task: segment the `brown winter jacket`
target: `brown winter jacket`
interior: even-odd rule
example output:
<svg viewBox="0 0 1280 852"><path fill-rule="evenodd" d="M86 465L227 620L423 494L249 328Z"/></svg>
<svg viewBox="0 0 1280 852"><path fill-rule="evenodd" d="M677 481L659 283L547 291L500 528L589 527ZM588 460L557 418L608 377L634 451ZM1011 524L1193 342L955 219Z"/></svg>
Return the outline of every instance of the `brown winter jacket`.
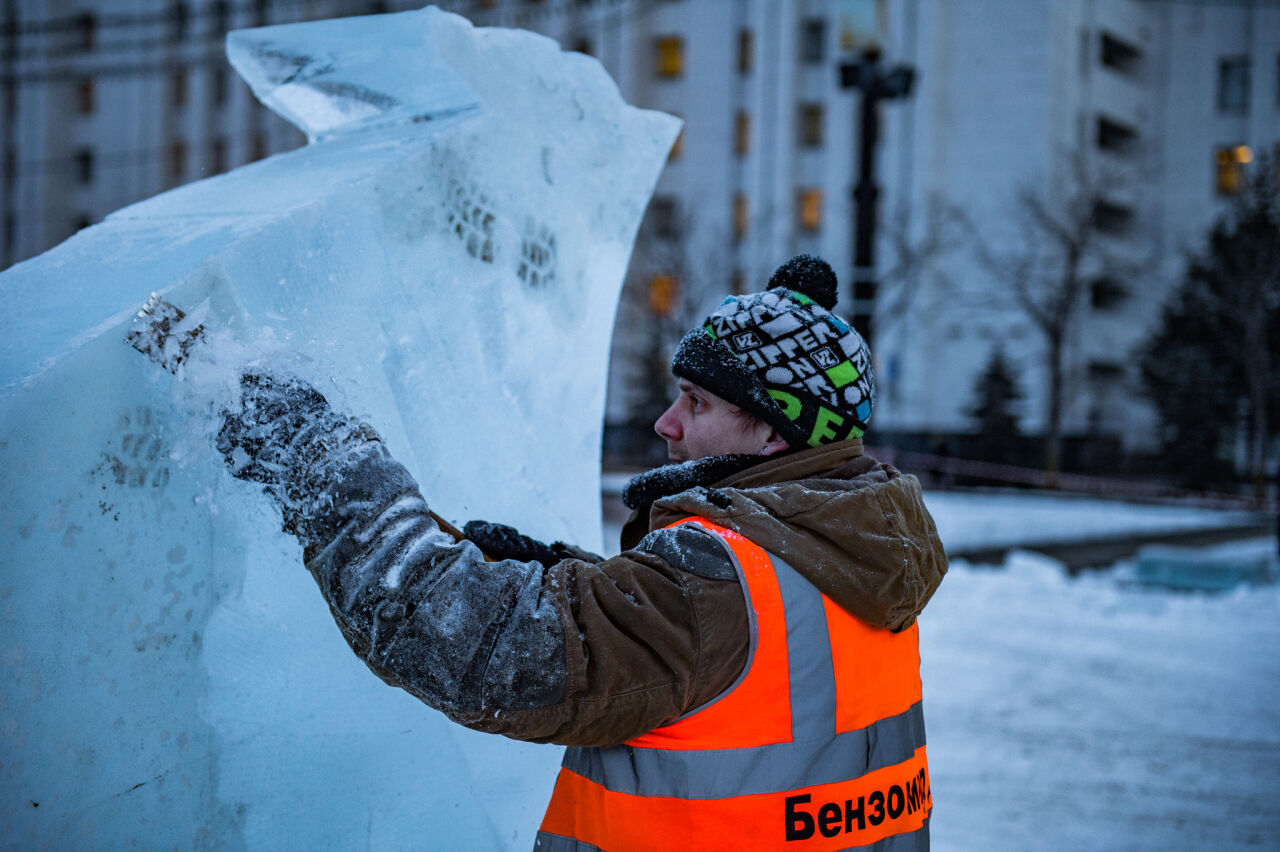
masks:
<svg viewBox="0 0 1280 852"><path fill-rule="evenodd" d="M697 525L666 526L694 514L735 530L782 558L843 607L868 623L896 630L910 626L948 570L945 556L916 479L863 456L860 441L852 440L764 461L709 487L695 487L655 501L646 517L633 516L622 530L623 553L600 562L568 558L547 568L536 562L485 561L472 543L453 543L430 519L412 478L375 443L358 453L320 497L301 533L307 562L354 651L384 680L404 688L468 727L532 741L595 746L616 745L707 703L733 683L747 661L750 638L743 591L722 543Z"/></svg>

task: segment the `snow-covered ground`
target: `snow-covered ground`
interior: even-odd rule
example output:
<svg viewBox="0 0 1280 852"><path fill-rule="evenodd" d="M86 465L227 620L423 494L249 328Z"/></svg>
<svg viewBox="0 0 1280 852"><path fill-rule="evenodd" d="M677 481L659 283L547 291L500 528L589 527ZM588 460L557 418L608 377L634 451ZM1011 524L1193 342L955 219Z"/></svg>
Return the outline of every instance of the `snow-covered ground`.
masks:
<svg viewBox="0 0 1280 852"><path fill-rule="evenodd" d="M1070 579L1051 560L1015 552L1002 570L955 564L921 619L922 667L934 803L932 837L938 850L1187 849L1280 848L1280 590L1275 586L1244 588L1217 596L1149 590L1124 585L1113 572ZM1255 550L1274 553L1275 540L1259 540Z"/></svg>

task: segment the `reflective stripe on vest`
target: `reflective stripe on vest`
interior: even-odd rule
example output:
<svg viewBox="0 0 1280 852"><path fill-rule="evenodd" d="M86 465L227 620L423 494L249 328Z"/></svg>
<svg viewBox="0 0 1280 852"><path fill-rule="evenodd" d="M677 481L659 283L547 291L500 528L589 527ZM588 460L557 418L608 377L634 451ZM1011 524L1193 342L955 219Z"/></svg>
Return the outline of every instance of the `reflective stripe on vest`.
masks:
<svg viewBox="0 0 1280 852"><path fill-rule="evenodd" d="M752 653L738 682L716 700L682 718L615 748L569 748L539 835L538 849L642 850L671 848L838 849L869 846L899 850L927 848L927 821L931 806L921 705L917 627L898 633L870 628L832 602L790 566L737 533L698 517L677 523L696 523L720 537L734 562L748 599L752 636Z"/></svg>

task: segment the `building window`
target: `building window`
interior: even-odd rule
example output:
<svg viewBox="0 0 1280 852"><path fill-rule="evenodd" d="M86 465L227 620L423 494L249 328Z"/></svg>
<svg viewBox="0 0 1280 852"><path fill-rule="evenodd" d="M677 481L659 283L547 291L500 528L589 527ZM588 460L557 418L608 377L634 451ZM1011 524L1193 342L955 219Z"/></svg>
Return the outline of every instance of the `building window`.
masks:
<svg viewBox="0 0 1280 852"><path fill-rule="evenodd" d="M750 150L751 132L751 118L750 113L744 110L738 110L735 119L735 130L734 149L736 154L740 156L747 154Z"/></svg>
<svg viewBox="0 0 1280 852"><path fill-rule="evenodd" d="M815 103L806 103L799 106L799 146L809 148L820 148L823 144L823 132L825 113L823 105Z"/></svg>
<svg viewBox="0 0 1280 852"><path fill-rule="evenodd" d="M93 151L89 149L81 149L74 156L75 170L78 183L85 185L92 183L94 176L94 170L95 160Z"/></svg>
<svg viewBox="0 0 1280 852"><path fill-rule="evenodd" d="M826 19L816 18L804 20L802 27L801 34L800 55L801 61L808 64L815 64L823 62L825 58L826 26Z"/></svg>
<svg viewBox="0 0 1280 852"><path fill-rule="evenodd" d="M221 35L227 32L231 27L231 12L228 0L216 0L212 5L213 15L213 25L215 34Z"/></svg>
<svg viewBox="0 0 1280 852"><path fill-rule="evenodd" d="M74 17L74 31L76 35L77 47L83 51L90 51L94 49L96 42L97 21L96 16L93 12L84 12Z"/></svg>
<svg viewBox="0 0 1280 852"><path fill-rule="evenodd" d="M190 10L185 2L174 2L170 8L169 15L172 41L182 41L187 37L190 19Z"/></svg>
<svg viewBox="0 0 1280 852"><path fill-rule="evenodd" d="M752 71L754 56L754 38L751 30L744 28L739 31L738 38L737 66L740 73L746 74Z"/></svg>
<svg viewBox="0 0 1280 852"><path fill-rule="evenodd" d="M1250 65L1248 56L1240 56L1219 59L1217 89L1217 107L1219 112L1230 113L1245 113L1248 109L1250 94Z"/></svg>
<svg viewBox="0 0 1280 852"><path fill-rule="evenodd" d="M1111 234L1122 234L1127 231L1132 223L1134 214L1132 208L1126 205L1106 200L1098 200L1093 207L1093 221L1099 231Z"/></svg>
<svg viewBox="0 0 1280 852"><path fill-rule="evenodd" d="M678 220L678 207L676 199L670 196L655 196L649 206L649 217L652 233L657 237L663 239L675 239L679 237L680 231Z"/></svg>
<svg viewBox="0 0 1280 852"><path fill-rule="evenodd" d="M1141 58L1141 51L1133 45L1104 32L1101 36L1100 57L1102 65L1118 72L1129 74L1135 73Z"/></svg>
<svg viewBox="0 0 1280 852"><path fill-rule="evenodd" d="M92 115L96 110L95 81L90 77L82 77L77 80L76 87L77 112L82 115Z"/></svg>
<svg viewBox="0 0 1280 852"><path fill-rule="evenodd" d="M684 46L683 39L678 36L660 36L655 41L655 72L658 77L671 79L682 77L684 69Z"/></svg>
<svg viewBox="0 0 1280 852"><path fill-rule="evenodd" d="M1216 179L1215 184L1217 195L1231 195L1239 191L1243 185L1244 175L1244 166L1252 161L1252 151L1247 145L1237 145L1233 146L1220 146L1215 149Z"/></svg>
<svg viewBox="0 0 1280 852"><path fill-rule="evenodd" d="M651 313L660 317L668 317L673 313L677 301L679 288L677 279L670 274L660 273L650 279L648 291L648 306Z"/></svg>
<svg viewBox="0 0 1280 852"><path fill-rule="evenodd" d="M798 190L798 219L799 225L803 230L811 232L819 230L821 226L822 210L822 193L820 189L811 187Z"/></svg>
<svg viewBox="0 0 1280 852"><path fill-rule="evenodd" d="M214 174L221 174L227 170L227 143L225 137L219 136L212 141L210 149L210 171Z"/></svg>
<svg viewBox="0 0 1280 852"><path fill-rule="evenodd" d="M176 139L170 144L168 160L169 176L172 181L180 181L186 173L187 145L184 139Z"/></svg>
<svg viewBox="0 0 1280 852"><path fill-rule="evenodd" d="M1133 128L1103 116L1098 116L1096 124L1096 144L1099 149L1122 155L1130 151L1137 137L1137 132Z"/></svg>
<svg viewBox="0 0 1280 852"><path fill-rule="evenodd" d="M186 106L188 99L188 81L186 69L178 68L173 71L170 78L171 100L172 107L176 109L180 109Z"/></svg>
<svg viewBox="0 0 1280 852"><path fill-rule="evenodd" d="M740 239L746 236L750 227L749 214L749 205L747 197L742 193L737 193L734 198L733 205L733 230L735 238Z"/></svg>
<svg viewBox="0 0 1280 852"><path fill-rule="evenodd" d="M1104 276L1093 280L1090 284L1090 304L1093 309L1100 311L1108 311L1112 310L1124 302L1128 296L1128 292L1122 283L1113 277Z"/></svg>
<svg viewBox="0 0 1280 852"><path fill-rule="evenodd" d="M210 73L210 100L214 106L219 107L226 103L228 95L228 79L226 71L220 68L213 68Z"/></svg>

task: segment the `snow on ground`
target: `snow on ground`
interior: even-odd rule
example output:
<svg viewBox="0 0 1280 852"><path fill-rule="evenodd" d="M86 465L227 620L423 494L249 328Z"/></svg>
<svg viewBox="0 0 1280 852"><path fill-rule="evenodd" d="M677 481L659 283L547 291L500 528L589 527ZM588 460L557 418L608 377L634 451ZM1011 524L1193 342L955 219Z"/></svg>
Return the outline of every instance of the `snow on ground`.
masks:
<svg viewBox="0 0 1280 852"><path fill-rule="evenodd" d="M1274 586L1240 589L1220 595L1176 593L1122 585L1123 572L1068 578L1051 559L1016 551L1001 570L955 564L920 620L925 709L934 800L932 839L937 850L1186 849L1280 848L1280 591ZM1275 541L1267 539L1253 545L1274 551Z"/></svg>

